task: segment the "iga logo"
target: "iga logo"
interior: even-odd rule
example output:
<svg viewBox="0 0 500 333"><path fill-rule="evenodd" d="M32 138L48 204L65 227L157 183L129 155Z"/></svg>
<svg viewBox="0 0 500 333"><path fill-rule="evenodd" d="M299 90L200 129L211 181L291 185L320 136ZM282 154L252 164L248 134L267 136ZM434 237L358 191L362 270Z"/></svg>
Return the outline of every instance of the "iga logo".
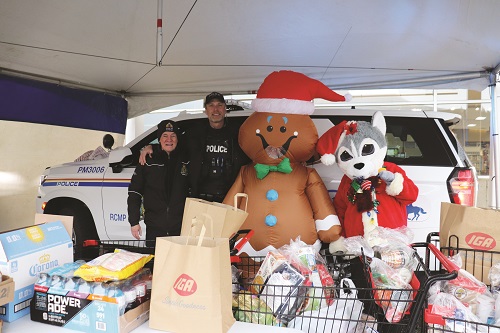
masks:
<svg viewBox="0 0 500 333"><path fill-rule="evenodd" d="M175 282L173 287L176 292L181 296L188 296L193 294L197 289L197 285L193 278L192 278L186 274L181 274L177 279Z"/></svg>
<svg viewBox="0 0 500 333"><path fill-rule="evenodd" d="M479 232L473 232L475 233L468 234L465 238L466 243L472 248L474 249L481 250L489 250L493 249L496 245L496 242L494 238L487 234Z"/></svg>

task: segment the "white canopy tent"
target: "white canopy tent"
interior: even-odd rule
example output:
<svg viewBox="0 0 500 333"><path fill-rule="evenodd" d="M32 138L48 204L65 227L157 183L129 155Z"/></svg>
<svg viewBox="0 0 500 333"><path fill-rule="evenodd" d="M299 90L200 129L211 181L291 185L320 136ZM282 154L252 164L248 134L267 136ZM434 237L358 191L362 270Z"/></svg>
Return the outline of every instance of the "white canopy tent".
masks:
<svg viewBox="0 0 500 333"><path fill-rule="evenodd" d="M313 1L287 0L156 0L96 0L76 1L54 0L1 0L0 5L0 74L23 76L72 86L104 91L122 96L128 101L128 118L134 117L161 108L201 98L211 91L218 91L226 95L255 92L264 78L274 70L291 69L321 80L331 88L337 90L422 87L429 88L462 88L482 90L497 81L500 59L500 40L497 21L500 16L500 0L410 0L398 1L384 0L362 1L323 0ZM498 123L492 111L492 156L498 156ZM499 173L499 163L495 163L495 173ZM492 108L495 104L492 85Z"/></svg>
<svg viewBox="0 0 500 333"><path fill-rule="evenodd" d="M274 70L292 69L321 80L335 90L382 88L429 87L465 88L482 90L489 85L489 74L500 62L500 40L496 22L500 14L500 1L448 0L393 1L387 0L362 1L322 0L317 1L283 0L266 1L202 0L177 1L173 0L97 0L75 1L53 0L2 0L0 4L0 71L7 74L26 74L69 85L98 89L122 95L129 101L129 118L160 108L199 98L214 90L229 94L241 94L257 90L264 77Z"/></svg>

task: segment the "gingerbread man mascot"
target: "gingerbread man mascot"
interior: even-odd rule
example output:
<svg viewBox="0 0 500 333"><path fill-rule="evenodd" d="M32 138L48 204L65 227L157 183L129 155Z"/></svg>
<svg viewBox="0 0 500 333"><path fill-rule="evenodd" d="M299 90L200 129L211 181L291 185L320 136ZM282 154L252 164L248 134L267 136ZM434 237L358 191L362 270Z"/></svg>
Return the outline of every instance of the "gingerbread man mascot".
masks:
<svg viewBox="0 0 500 333"><path fill-rule="evenodd" d="M241 229L254 229L254 235L241 251L251 256L265 255L270 250L279 248L300 236L302 241L310 245L316 245L319 251L321 244L335 242L340 236L341 230L340 223L325 185L316 170L305 166L305 162L313 156L318 138L317 130L310 116L314 110L313 98L321 98L332 101L345 101L345 97L338 94L331 90L322 83L303 74L291 71L276 71L266 77L259 89L256 98L251 104L255 112L242 124L239 133L239 144L252 161L249 165L242 167L236 180L223 202L231 204L235 193L242 192L248 194L248 216Z"/></svg>

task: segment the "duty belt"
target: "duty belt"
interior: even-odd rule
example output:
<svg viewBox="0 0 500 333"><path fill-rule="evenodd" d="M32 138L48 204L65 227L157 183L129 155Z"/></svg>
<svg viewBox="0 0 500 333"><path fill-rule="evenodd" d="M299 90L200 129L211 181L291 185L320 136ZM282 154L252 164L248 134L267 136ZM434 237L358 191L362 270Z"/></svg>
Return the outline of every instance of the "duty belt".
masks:
<svg viewBox="0 0 500 333"><path fill-rule="evenodd" d="M204 194L206 193L198 195L200 199L203 199L209 201L213 201L222 202L225 196L224 194Z"/></svg>

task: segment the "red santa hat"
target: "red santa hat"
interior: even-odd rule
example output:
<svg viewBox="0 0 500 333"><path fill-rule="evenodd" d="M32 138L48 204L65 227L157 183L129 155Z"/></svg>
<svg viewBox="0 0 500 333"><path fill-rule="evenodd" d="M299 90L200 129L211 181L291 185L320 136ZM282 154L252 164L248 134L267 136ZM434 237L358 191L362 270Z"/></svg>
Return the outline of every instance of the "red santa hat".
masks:
<svg viewBox="0 0 500 333"><path fill-rule="evenodd" d="M346 135L353 134L357 132L357 122L353 121L349 121L349 122L345 120L331 128L320 137L317 143L316 150L321 156L321 162L326 165L332 165L336 162L335 155L339 145L344 139Z"/></svg>
<svg viewBox="0 0 500 333"><path fill-rule="evenodd" d="M298 72L285 70L274 72L267 76L261 85L257 93L256 99L252 101L252 109L259 112L285 113L290 114L304 114L309 115L313 113L314 109L313 99L320 98L330 101L350 101L352 97L349 93L343 96L333 91L321 82Z"/></svg>

